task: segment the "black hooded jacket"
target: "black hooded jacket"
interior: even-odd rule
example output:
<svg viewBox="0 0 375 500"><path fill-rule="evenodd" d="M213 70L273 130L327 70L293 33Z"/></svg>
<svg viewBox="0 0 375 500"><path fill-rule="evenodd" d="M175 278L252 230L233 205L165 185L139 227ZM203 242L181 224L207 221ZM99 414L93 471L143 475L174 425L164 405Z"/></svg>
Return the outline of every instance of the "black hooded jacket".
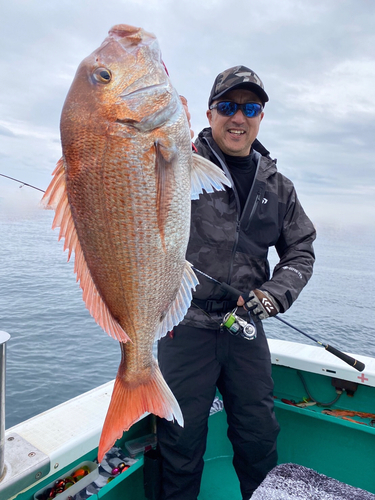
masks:
<svg viewBox="0 0 375 500"><path fill-rule="evenodd" d="M253 185L240 217L239 199L234 187L208 194L204 192L198 199L192 201L191 231L187 252L187 259L196 268L220 282L224 282L243 292L243 298L247 297L250 291L256 288L267 291L277 300L281 312L287 311L311 277L314 260L313 242L316 236L315 228L303 210L291 181L277 171L275 162L269 157L269 152L256 140L253 147L257 168ZM236 301L222 290L219 285L197 273L200 282L193 296L193 302L182 324L198 327L217 328L225 313L234 307ZM212 138L211 129L207 128L200 133L195 143L199 154L222 168L233 184L230 173L220 149ZM267 257L269 248L275 246L280 259L271 276ZM204 313L203 308L210 316Z"/></svg>

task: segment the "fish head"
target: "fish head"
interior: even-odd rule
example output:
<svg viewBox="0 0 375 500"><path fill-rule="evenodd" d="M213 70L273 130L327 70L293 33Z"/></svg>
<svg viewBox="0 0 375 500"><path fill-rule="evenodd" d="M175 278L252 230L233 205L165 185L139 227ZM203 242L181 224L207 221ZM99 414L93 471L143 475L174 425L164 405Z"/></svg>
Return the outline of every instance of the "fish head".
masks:
<svg viewBox="0 0 375 500"><path fill-rule="evenodd" d="M108 35L99 48L83 60L78 68L65 102L61 118L61 133L73 133L71 126L72 122L88 127L100 134L115 133L134 134L134 129L144 131L151 130L161 126L176 112L182 109L178 94L172 85L167 74L156 37L141 28L124 25L117 25L111 28Z"/></svg>

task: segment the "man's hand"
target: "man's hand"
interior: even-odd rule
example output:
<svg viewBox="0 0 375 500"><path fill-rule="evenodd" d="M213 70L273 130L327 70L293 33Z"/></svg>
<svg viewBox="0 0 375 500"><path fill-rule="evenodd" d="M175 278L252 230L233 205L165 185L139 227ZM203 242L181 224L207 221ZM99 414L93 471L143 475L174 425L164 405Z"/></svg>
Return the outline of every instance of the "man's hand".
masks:
<svg viewBox="0 0 375 500"><path fill-rule="evenodd" d="M179 95L181 96L179 96L185 111L187 117L190 130L191 140L194 136L194 132L191 128L191 117L190 113L188 109L187 99L183 96Z"/></svg>
<svg viewBox="0 0 375 500"><path fill-rule="evenodd" d="M248 298L243 306L246 310L251 311L252 314L257 316L261 320L274 316L280 311L280 309L275 300L268 292L255 289L250 293Z"/></svg>

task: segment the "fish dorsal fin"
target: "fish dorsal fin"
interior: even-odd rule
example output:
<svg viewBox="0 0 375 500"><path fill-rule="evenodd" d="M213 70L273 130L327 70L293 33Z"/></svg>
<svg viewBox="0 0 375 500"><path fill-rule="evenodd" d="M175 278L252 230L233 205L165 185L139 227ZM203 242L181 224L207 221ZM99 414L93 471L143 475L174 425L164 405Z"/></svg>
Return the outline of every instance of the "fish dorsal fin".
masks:
<svg viewBox="0 0 375 500"><path fill-rule="evenodd" d="M191 303L192 297L192 290L195 290L196 286L199 282L194 272L190 263L186 261L181 284L179 290L175 299L172 303L165 317L157 329L155 335L155 340L158 340L164 336L167 332L172 330L174 326L178 325L184 318Z"/></svg>
<svg viewBox="0 0 375 500"><path fill-rule="evenodd" d="M198 199L200 193L202 193L203 189L208 193L212 192L215 190L222 190L224 185L230 187L231 187L231 183L222 170L210 161L194 153L192 155L193 159L192 163L191 182L191 199Z"/></svg>
<svg viewBox="0 0 375 500"><path fill-rule="evenodd" d="M53 173L54 177L47 189L42 199L42 205L46 208L51 208L55 210L55 215L52 228L60 227L59 240L64 237L64 251L68 248L68 261L69 261L73 251L75 255L74 270L83 293L82 296L88 310L98 324L105 330L107 334L121 342L127 342L129 338L126 333L112 315L106 304L103 300L93 280L85 259L83 251L79 241L70 207L67 194L65 175L65 164L62 157L58 163L56 168Z"/></svg>

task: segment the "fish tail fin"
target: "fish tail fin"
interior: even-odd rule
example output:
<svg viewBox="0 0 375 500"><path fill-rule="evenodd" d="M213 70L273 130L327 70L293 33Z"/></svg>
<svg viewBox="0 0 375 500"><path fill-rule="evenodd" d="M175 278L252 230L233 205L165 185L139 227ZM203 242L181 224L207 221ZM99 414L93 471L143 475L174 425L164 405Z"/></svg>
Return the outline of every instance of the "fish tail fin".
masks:
<svg viewBox="0 0 375 500"><path fill-rule="evenodd" d="M116 378L110 403L103 427L99 443L98 458L99 463L103 460L104 456L121 436L126 431L147 412L151 413L171 421L175 419L180 426L184 425L182 413L178 403L164 379L156 361L155 360L152 370L152 376L135 387L133 382L128 382L123 378L120 369Z"/></svg>
<svg viewBox="0 0 375 500"><path fill-rule="evenodd" d="M213 192L215 190L223 190L224 185L225 186L231 187L231 183L222 170L210 161L202 157L197 154L193 153L192 157L191 186L191 199L197 199L204 188L207 193Z"/></svg>

